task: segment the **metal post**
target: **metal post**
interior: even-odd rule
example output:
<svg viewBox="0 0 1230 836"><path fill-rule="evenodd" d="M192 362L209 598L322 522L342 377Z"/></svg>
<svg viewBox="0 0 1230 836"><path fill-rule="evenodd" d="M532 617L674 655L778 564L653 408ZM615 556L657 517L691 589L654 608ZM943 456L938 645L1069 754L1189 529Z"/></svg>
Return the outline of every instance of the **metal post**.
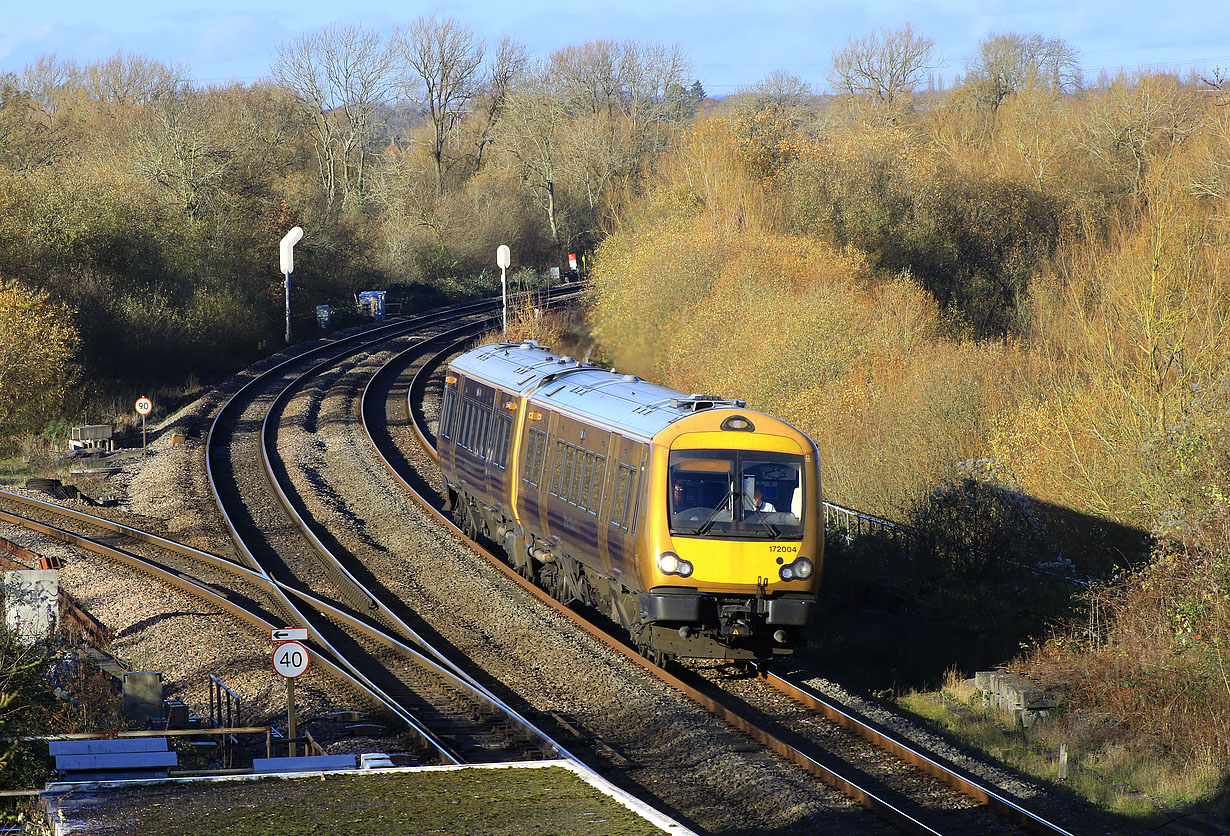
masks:
<svg viewBox="0 0 1230 836"><path fill-rule="evenodd" d="M280 258L280 270L285 278L286 333L285 337L286 345L290 344L292 339L291 324L290 292L291 288L290 275L293 271L293 249L295 244L302 239L304 233L301 227L295 226L281 240L279 244Z"/></svg>
<svg viewBox="0 0 1230 836"><path fill-rule="evenodd" d="M286 678L287 688L288 716L288 737L292 742L289 743L289 757L297 757L297 746L293 741L296 736L296 718L294 698L294 684L295 680L292 678Z"/></svg>
<svg viewBox="0 0 1230 836"><path fill-rule="evenodd" d="M511 265L511 255L510 248L506 245L500 245L497 249L497 265L501 271L502 305L502 317L503 339L507 341L507 298L506 269Z"/></svg>
<svg viewBox="0 0 1230 836"><path fill-rule="evenodd" d="M143 413L142 418L143 451L143 457L148 455L147 445L146 422L146 417Z"/></svg>
<svg viewBox="0 0 1230 836"><path fill-rule="evenodd" d="M285 280L284 284L285 292L285 315L286 319L285 338L285 344L290 345L292 340L291 317L290 295L291 287L290 272L284 273Z"/></svg>

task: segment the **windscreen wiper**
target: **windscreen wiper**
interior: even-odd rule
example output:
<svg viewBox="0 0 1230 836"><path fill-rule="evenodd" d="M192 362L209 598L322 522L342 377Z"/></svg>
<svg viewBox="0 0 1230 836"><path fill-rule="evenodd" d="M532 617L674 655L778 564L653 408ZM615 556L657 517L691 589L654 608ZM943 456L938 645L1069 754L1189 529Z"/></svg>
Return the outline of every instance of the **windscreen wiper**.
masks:
<svg viewBox="0 0 1230 836"><path fill-rule="evenodd" d="M782 533L771 523L766 519L764 512L754 508L752 510L757 516L757 522L766 527L770 533L772 539L779 539Z"/></svg>
<svg viewBox="0 0 1230 836"><path fill-rule="evenodd" d="M715 522L718 515L729 500L737 494L732 489L718 502L713 510L703 523L693 532L695 536L700 536L708 532Z"/></svg>

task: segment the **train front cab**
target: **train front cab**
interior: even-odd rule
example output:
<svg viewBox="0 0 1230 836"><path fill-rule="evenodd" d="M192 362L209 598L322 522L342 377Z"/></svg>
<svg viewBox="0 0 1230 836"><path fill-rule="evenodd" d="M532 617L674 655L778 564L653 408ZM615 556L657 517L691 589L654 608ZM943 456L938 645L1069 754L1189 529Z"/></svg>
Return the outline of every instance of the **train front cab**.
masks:
<svg viewBox="0 0 1230 836"><path fill-rule="evenodd" d="M642 561L644 591L639 596L641 616L651 623L653 645L664 653L681 652L731 659L752 658L791 652L800 631L811 620L823 559L823 531L819 519L820 489L816 447L808 437L772 416L740 410L713 409L679 420L655 437L647 531L649 560Z"/></svg>

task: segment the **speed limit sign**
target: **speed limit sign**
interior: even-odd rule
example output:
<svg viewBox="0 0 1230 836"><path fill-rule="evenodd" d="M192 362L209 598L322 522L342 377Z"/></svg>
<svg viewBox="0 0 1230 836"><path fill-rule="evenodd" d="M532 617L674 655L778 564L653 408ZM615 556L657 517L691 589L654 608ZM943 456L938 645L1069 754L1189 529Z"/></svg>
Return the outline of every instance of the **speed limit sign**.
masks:
<svg viewBox="0 0 1230 836"><path fill-rule="evenodd" d="M310 663L308 647L297 641L289 641L277 645L273 653L273 665L275 672L288 679L294 679L302 675L307 669Z"/></svg>
<svg viewBox="0 0 1230 836"><path fill-rule="evenodd" d="M135 403L135 411L142 416L148 415L152 410L152 402L150 398L146 397L139 397Z"/></svg>

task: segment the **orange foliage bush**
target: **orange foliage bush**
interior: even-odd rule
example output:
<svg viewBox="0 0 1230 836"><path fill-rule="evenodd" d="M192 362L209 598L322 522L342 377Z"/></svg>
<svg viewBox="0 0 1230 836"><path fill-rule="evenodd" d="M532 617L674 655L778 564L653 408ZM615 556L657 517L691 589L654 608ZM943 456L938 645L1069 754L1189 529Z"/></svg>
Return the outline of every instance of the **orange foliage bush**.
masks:
<svg viewBox="0 0 1230 836"><path fill-rule="evenodd" d="M863 255L853 248L837 249L817 239L772 231L755 205L763 198L757 174L741 167L741 141L717 120L700 126L665 167L666 182L627 229L609 238L599 252L594 272L595 296L591 311L595 335L622 369L640 373L682 390L741 397L754 408L779 415L809 433L819 443L828 496L884 514L899 514L916 503L954 463L982 453L992 417L1003 406L1002 384L1013 377L1018 348L1005 342L975 342L954 336L932 297L907 277L889 277L872 269Z"/></svg>

